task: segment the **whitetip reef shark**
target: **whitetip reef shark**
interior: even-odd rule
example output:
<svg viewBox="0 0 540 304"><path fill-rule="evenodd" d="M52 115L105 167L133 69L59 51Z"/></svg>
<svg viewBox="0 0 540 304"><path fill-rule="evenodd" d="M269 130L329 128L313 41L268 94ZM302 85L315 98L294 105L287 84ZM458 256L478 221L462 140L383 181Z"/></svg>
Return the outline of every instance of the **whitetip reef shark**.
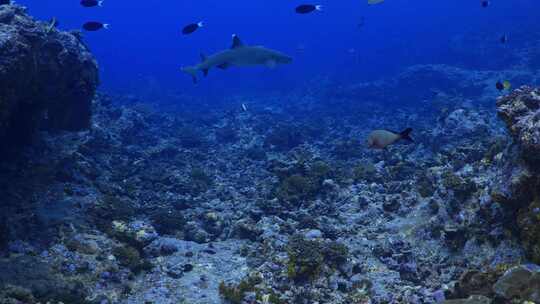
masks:
<svg viewBox="0 0 540 304"><path fill-rule="evenodd" d="M222 69L226 69L233 66L245 66L264 65L270 68L274 68L278 64L287 64L291 62L292 58L278 51L263 47L264 46L252 46L244 45L237 35L233 35L233 42L231 48L221 51L209 56L201 55L201 61L199 64L192 66L182 67L181 70L191 75L195 84L197 81L197 72L202 71L204 76L207 76L209 69L216 67Z"/></svg>

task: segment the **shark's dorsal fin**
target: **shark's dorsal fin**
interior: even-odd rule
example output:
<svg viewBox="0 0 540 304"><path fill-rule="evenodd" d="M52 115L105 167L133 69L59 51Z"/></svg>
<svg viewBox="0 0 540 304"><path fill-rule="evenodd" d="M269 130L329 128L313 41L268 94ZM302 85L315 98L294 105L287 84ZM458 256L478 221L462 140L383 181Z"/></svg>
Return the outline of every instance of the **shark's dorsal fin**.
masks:
<svg viewBox="0 0 540 304"><path fill-rule="evenodd" d="M233 40L231 48L232 49L238 48L243 46L244 45L240 39L236 34L233 34L232 39L233 37Z"/></svg>
<svg viewBox="0 0 540 304"><path fill-rule="evenodd" d="M206 61L207 57L205 54L201 53L200 54L201 62L202 62Z"/></svg>

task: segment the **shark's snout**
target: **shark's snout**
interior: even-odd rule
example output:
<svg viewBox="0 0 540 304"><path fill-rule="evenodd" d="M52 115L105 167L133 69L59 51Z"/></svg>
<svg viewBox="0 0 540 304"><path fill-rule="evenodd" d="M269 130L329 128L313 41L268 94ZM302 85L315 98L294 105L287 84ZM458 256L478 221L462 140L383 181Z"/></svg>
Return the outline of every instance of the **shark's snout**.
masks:
<svg viewBox="0 0 540 304"><path fill-rule="evenodd" d="M278 56L275 56L274 60L278 63L283 64L288 64L292 62L293 58L289 56L282 54Z"/></svg>

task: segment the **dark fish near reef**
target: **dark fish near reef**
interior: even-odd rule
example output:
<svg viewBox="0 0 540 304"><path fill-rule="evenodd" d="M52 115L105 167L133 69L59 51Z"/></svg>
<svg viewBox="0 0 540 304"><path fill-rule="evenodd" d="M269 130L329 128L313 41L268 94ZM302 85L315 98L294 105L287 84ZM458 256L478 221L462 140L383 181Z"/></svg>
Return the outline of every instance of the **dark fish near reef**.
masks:
<svg viewBox="0 0 540 304"><path fill-rule="evenodd" d="M12 4L11 0L0 0L0 5L8 5Z"/></svg>
<svg viewBox="0 0 540 304"><path fill-rule="evenodd" d="M299 14L305 14L310 13L314 11L322 11L322 5L303 4L296 7L295 11Z"/></svg>
<svg viewBox="0 0 540 304"><path fill-rule="evenodd" d="M501 35L500 42L504 44L508 42L508 37L507 35L503 35L502 37Z"/></svg>
<svg viewBox="0 0 540 304"><path fill-rule="evenodd" d="M233 35L233 42L231 48L221 51L209 56L201 55L201 62L197 65L180 68L182 71L187 73L192 76L194 82L197 83L197 72L202 71L204 76L206 76L211 68L216 67L220 69L226 69L233 66L245 66L264 65L270 68L274 68L278 64L287 64L291 62L292 58L278 51L266 48L262 46L252 46L244 45L237 35Z"/></svg>
<svg viewBox="0 0 540 304"><path fill-rule="evenodd" d="M511 87L511 85L509 81L505 81L501 82L502 81L497 81L496 86L497 90L501 91L505 90L509 90Z"/></svg>
<svg viewBox="0 0 540 304"><path fill-rule="evenodd" d="M95 7L97 6L102 7L104 1L102 0L101 1L97 0L81 0L80 4L84 7Z"/></svg>
<svg viewBox="0 0 540 304"><path fill-rule="evenodd" d="M496 89L500 91L504 90L504 87L502 82L501 81L497 81L496 85Z"/></svg>
<svg viewBox="0 0 540 304"><path fill-rule="evenodd" d="M407 128L407 129L399 133L391 131L385 130L376 130L370 133L368 137L367 142L368 148L375 149L383 149L390 145L391 145L402 139L413 143L413 139L409 136L412 131L412 128Z"/></svg>
<svg viewBox="0 0 540 304"><path fill-rule="evenodd" d="M190 34L194 32L198 29L204 26L202 20L201 22L190 24L186 26L182 29L182 34L186 35Z"/></svg>
<svg viewBox="0 0 540 304"><path fill-rule="evenodd" d="M97 31L103 29L109 29L110 24L104 24L100 22L92 21L90 22L85 22L87 23L83 24L83 28L87 31Z"/></svg>
<svg viewBox="0 0 540 304"><path fill-rule="evenodd" d="M490 1L486 0L482 0L481 2L481 6L484 8L486 8L490 5Z"/></svg>

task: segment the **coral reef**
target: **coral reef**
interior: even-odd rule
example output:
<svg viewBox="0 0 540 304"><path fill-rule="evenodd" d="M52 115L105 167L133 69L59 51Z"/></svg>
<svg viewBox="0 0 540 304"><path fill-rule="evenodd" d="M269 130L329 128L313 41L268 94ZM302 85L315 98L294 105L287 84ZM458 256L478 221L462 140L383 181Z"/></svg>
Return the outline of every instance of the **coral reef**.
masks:
<svg viewBox="0 0 540 304"><path fill-rule="evenodd" d="M301 236L296 236L289 241L288 248L288 260L287 269L288 277L294 280L311 280L316 278L319 274L324 261L324 257L319 242L311 240L306 240Z"/></svg>
<svg viewBox="0 0 540 304"><path fill-rule="evenodd" d="M147 271L151 269L152 265L148 262L143 259L137 249L133 247L127 246L118 246L112 252L118 261L120 266L124 266L128 268L135 273L139 273L140 271L147 270Z"/></svg>
<svg viewBox="0 0 540 304"><path fill-rule="evenodd" d="M501 164L498 183L493 184L490 197L493 202L502 206L507 219L506 224L509 230L517 233L522 244L527 258L536 263L540 263L540 230L538 230L538 214L540 210L538 187L540 183L539 160L538 156L540 137L538 118L540 114L540 99L539 90L524 86L497 100L497 114L503 120L513 139L515 145L505 149L498 148L499 152L493 157L505 160ZM512 267L512 264L519 264L519 260L514 263L507 264L502 263L492 270L483 272L474 270L464 273L450 296L463 299L446 301L445 303L488 303L492 301L504 303L509 300L538 302L540 293L538 274L539 266L532 264L523 264ZM456 186L462 183L453 182Z"/></svg>
<svg viewBox="0 0 540 304"><path fill-rule="evenodd" d="M299 145L303 142L303 135L295 126L289 125L280 125L275 128L271 133L269 133L264 142L265 146L280 150L288 150L295 147Z"/></svg>
<svg viewBox="0 0 540 304"><path fill-rule="evenodd" d="M0 193L4 200L0 208L0 252L3 263L15 272L32 260L53 283L35 288L21 274L1 276L0 301L17 298L20 302L69 300L75 285L77 301L96 303L296 303L504 303L508 298L535 299L531 292L515 293L522 287L510 286L507 282L533 286L537 270L524 262L537 262L537 168L533 90L523 88L499 100L499 115L515 126L516 146L497 116L493 104L499 94L492 85L498 76L496 72L466 70L442 65L414 66L391 79L340 87L333 86L278 95L252 97L249 111L241 111L227 99L210 104L187 98L166 107L146 100L142 105L130 97L97 95L93 104L93 124L88 132L72 133L43 132L41 141L29 144L16 162L0 162ZM382 127L397 131L407 125L415 130L415 145L393 145L384 151L367 150L362 143L371 130ZM47 290L56 286L64 287L62 293ZM427 86L417 90L412 84L423 82ZM399 103L402 89L409 100Z"/></svg>
<svg viewBox="0 0 540 304"><path fill-rule="evenodd" d="M9 290L4 290L6 297L21 301L32 301L36 300L45 302L50 301L61 301L67 303L86 303L85 299L87 295L82 283L75 280L66 279L60 275L49 265L39 260L39 258L33 258L28 256L24 256L13 260L4 260L0 261L0 266L2 270L0 277L0 288Z"/></svg>
<svg viewBox="0 0 540 304"><path fill-rule="evenodd" d="M521 149L521 155L528 165L535 169L540 169L537 165L540 160L538 153L540 146L540 138L538 134L539 129L540 105L540 90L524 86L514 91L510 94L499 99L497 102L498 115L506 124L514 139Z"/></svg>
<svg viewBox="0 0 540 304"><path fill-rule="evenodd" d="M54 130L78 130L90 128L91 106L98 80L98 70L96 62L82 41L80 33L59 31L48 23L36 21L27 15L23 7L15 5L1 5L0 10L0 59L2 63L0 70L0 139L4 148L28 141L38 128Z"/></svg>

